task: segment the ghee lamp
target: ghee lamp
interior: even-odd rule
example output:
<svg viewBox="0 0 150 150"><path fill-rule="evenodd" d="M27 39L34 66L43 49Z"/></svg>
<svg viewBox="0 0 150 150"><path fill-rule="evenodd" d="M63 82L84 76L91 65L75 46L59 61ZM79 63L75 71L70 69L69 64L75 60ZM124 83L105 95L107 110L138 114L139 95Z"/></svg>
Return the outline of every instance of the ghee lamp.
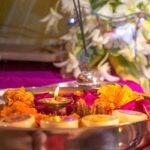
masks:
<svg viewBox="0 0 150 150"><path fill-rule="evenodd" d="M46 118L42 120L41 119L40 126L42 128L78 128L78 119L75 118L70 116L50 116Z"/></svg>
<svg viewBox="0 0 150 150"><path fill-rule="evenodd" d="M45 106L50 108L54 110L58 110L65 107L73 101L73 99L71 98L59 96L59 86L55 89L54 96L50 98L44 98L39 100L39 102L45 105Z"/></svg>
<svg viewBox="0 0 150 150"><path fill-rule="evenodd" d="M0 126L7 127L18 127L29 128L34 127L35 121L35 119L33 115L25 114L20 115L20 114L18 115L11 116L9 117L5 117L1 119L0 120Z"/></svg>
<svg viewBox="0 0 150 150"><path fill-rule="evenodd" d="M128 110L115 110L112 112L112 116L113 115L119 118L119 122L122 123L130 123L142 121L146 120L148 118L146 114L140 112Z"/></svg>
<svg viewBox="0 0 150 150"><path fill-rule="evenodd" d="M106 126L110 126L117 125L119 124L119 120L116 116L106 115L96 114L98 115L88 115L82 118L81 121L81 125L84 127L91 127Z"/></svg>

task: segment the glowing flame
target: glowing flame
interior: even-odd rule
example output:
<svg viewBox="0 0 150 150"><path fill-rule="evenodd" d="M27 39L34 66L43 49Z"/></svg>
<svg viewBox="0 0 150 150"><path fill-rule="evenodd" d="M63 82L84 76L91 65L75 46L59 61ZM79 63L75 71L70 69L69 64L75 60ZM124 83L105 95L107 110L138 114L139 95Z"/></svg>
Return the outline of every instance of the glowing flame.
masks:
<svg viewBox="0 0 150 150"><path fill-rule="evenodd" d="M58 97L59 91L59 86L57 86L54 93L54 97Z"/></svg>

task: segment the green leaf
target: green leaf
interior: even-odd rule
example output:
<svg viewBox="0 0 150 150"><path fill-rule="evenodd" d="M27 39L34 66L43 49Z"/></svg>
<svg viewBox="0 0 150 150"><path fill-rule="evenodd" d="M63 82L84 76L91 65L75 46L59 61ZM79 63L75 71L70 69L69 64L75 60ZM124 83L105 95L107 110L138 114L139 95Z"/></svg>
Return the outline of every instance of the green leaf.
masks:
<svg viewBox="0 0 150 150"><path fill-rule="evenodd" d="M143 2L140 3L136 6L140 9L142 9L143 5Z"/></svg>
<svg viewBox="0 0 150 150"><path fill-rule="evenodd" d="M121 55L119 56L118 57L119 62L120 61L123 66L127 67L130 73L134 75L134 76L138 78L138 77L142 76L142 74L139 69L135 62L131 62L127 60L129 59L127 59Z"/></svg>
<svg viewBox="0 0 150 150"><path fill-rule="evenodd" d="M122 55L116 56L110 55L109 58L109 60L111 64L116 71L116 73L120 76L125 79L129 79L130 77L131 81L133 79L137 81L138 81L140 77L144 76L140 70L140 69L136 63L134 62L132 62L127 59L123 56Z"/></svg>
<svg viewBox="0 0 150 150"><path fill-rule="evenodd" d="M95 9L103 7L108 1L109 0L102 0L98 1L94 0L90 0L90 3L93 9L95 10Z"/></svg>

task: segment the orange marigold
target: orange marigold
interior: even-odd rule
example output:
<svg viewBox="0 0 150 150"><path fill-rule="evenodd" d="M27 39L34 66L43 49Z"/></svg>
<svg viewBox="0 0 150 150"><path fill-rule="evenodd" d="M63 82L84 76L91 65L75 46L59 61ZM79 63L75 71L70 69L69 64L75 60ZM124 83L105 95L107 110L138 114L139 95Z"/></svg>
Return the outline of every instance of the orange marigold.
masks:
<svg viewBox="0 0 150 150"><path fill-rule="evenodd" d="M112 110L116 109L120 109L120 107L133 100L140 100L144 98L139 93L132 91L132 89L126 85L122 86L118 84L112 84L108 85L105 85L101 87L98 91L99 97L98 95L99 101L103 106L107 113L111 113L112 111Z"/></svg>
<svg viewBox="0 0 150 150"><path fill-rule="evenodd" d="M11 105L12 105L13 102L18 101L24 102L24 103L30 107L33 105L34 97L32 93L31 92L27 92L24 87L21 87L21 88L14 90L15 89L10 89L5 92L3 96L6 100L7 99L9 107Z"/></svg>
<svg viewBox="0 0 150 150"><path fill-rule="evenodd" d="M38 113L36 114L35 115L35 127L40 127L40 121L43 119L47 117L47 115L39 113Z"/></svg>
<svg viewBox="0 0 150 150"><path fill-rule="evenodd" d="M0 112L0 117L6 117L11 115L12 113L12 109L8 106L3 106L3 108Z"/></svg>

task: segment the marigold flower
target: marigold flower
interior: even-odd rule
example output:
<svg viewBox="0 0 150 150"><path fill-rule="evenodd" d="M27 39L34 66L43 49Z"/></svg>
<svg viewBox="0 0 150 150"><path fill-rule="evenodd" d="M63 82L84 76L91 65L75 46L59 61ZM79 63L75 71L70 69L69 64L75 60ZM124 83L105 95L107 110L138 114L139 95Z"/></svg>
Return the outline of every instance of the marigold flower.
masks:
<svg viewBox="0 0 150 150"><path fill-rule="evenodd" d="M34 101L34 97L32 93L30 92L26 92L24 87L21 87L21 88L14 90L15 89L10 89L5 92L3 96L4 98L8 100L8 104L9 106L12 105L13 102L18 101L24 102L24 103L30 107L32 106Z"/></svg>
<svg viewBox="0 0 150 150"><path fill-rule="evenodd" d="M101 104L109 115L114 109L119 109L124 105L129 102L133 100L139 100L143 99L142 95L140 93L132 91L132 89L126 85L120 86L122 85L116 84L112 84L108 85L105 85L101 87L98 91L98 99L100 100L96 102L102 103Z"/></svg>
<svg viewBox="0 0 150 150"><path fill-rule="evenodd" d="M12 109L8 106L4 106L2 110L0 112L0 117L5 117L9 116L12 112Z"/></svg>
<svg viewBox="0 0 150 150"><path fill-rule="evenodd" d="M2 110L0 110L0 117L4 117L13 115L22 114L29 114L36 115L38 113L36 109L31 106L33 106L34 98L33 94L30 92L26 92L25 88L23 87L19 88L21 89L15 89L17 90L11 89L7 90L4 94L3 97L8 101L7 105L2 108Z"/></svg>

